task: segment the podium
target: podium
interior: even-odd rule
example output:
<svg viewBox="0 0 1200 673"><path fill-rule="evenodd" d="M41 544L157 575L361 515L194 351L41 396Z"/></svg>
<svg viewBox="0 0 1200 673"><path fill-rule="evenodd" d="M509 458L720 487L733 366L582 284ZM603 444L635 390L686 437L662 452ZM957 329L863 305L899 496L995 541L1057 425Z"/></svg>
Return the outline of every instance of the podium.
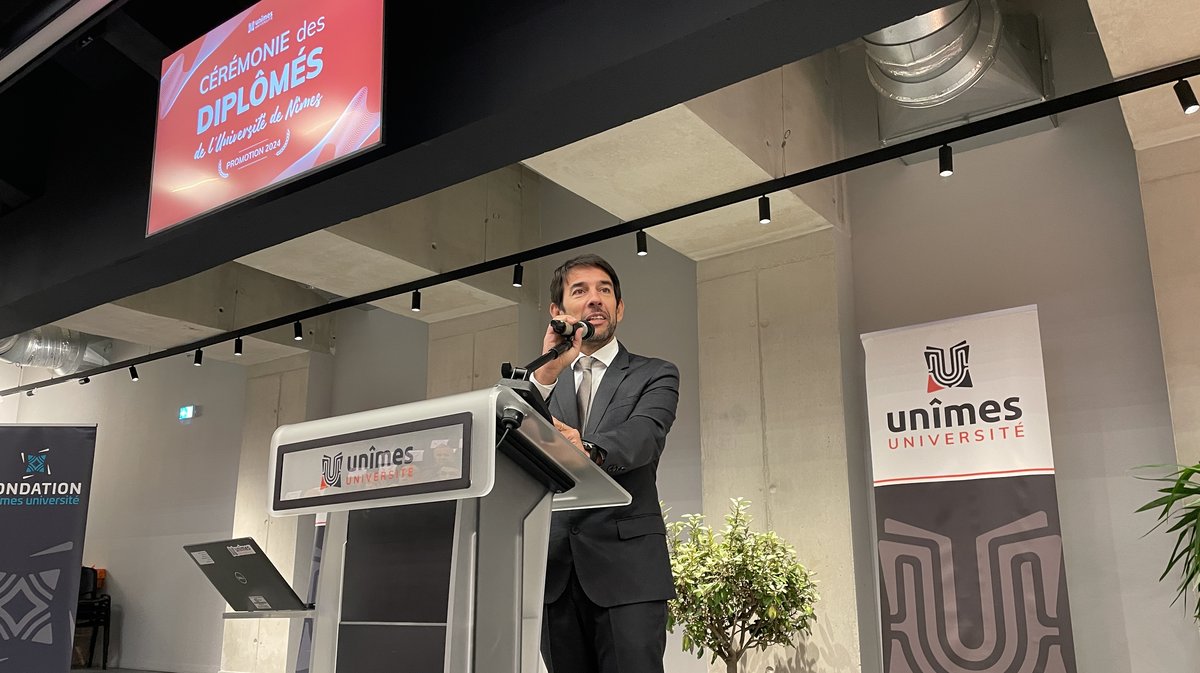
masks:
<svg viewBox="0 0 1200 673"><path fill-rule="evenodd" d="M313 561L319 564L312 616L311 672L316 673L532 673L537 672L551 511L630 504L631 496L568 441L511 387L499 385L474 392L279 427L272 437L270 513L277 516L328 513L323 545L318 542ZM301 652L296 670L305 671L306 652Z"/></svg>

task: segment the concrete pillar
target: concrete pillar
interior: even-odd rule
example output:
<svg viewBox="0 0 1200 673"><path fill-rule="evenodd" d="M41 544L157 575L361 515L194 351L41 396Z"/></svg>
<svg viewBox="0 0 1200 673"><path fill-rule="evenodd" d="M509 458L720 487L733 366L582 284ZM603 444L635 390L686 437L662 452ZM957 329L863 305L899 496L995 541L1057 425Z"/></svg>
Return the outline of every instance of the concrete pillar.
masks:
<svg viewBox="0 0 1200 673"><path fill-rule="evenodd" d="M1200 462L1200 415L1196 411L1200 402L1200 351L1195 327L1196 317L1200 312L1200 266L1196 263L1200 250L1200 137L1136 151L1151 268L1178 461L1182 464L1193 465Z"/></svg>
<svg viewBox="0 0 1200 673"><path fill-rule="evenodd" d="M860 670L859 619L851 520L851 481L867 478L856 470L851 477L848 451L862 451L857 437L847 437L844 324L849 318L845 272L839 273L839 235L830 229L787 241L704 261L698 265L698 282L704 513L717 524L734 496L750 498L757 528L774 530L797 548L800 560L819 580L818 618L812 636L792 648L751 655L744 670L764 670L771 663L779 670L855 672Z"/></svg>
<svg viewBox="0 0 1200 673"><path fill-rule="evenodd" d="M248 371L243 439L232 530L233 537L249 536L255 539L302 598L306 596L313 526L312 516L273 518L267 513L269 452L271 435L280 425L328 416L330 408L331 357L317 354L303 354L251 367ZM221 662L221 673L284 673L293 659L299 620L260 620L240 619L225 621Z"/></svg>
<svg viewBox="0 0 1200 673"><path fill-rule="evenodd" d="M427 389L429 398L476 390L494 384L500 377L499 368L503 361L516 361L518 350L518 307L514 306L463 318L459 318L431 324L429 330L429 370Z"/></svg>

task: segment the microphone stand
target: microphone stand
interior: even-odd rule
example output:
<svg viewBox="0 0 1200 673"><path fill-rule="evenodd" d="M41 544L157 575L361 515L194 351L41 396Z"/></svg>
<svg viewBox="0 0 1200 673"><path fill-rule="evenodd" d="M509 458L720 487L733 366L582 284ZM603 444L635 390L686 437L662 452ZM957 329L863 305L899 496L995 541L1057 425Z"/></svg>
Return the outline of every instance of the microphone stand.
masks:
<svg viewBox="0 0 1200 673"><path fill-rule="evenodd" d="M511 379L528 381L533 372L559 357L573 346L571 338L566 338L559 344L555 346L524 367L516 367L507 361L501 365L501 375L503 379Z"/></svg>
<svg viewBox="0 0 1200 673"><path fill-rule="evenodd" d="M533 372L550 362L560 357L572 347L572 339L568 337L524 367L517 367L508 362L504 362L501 366L501 379L500 384L509 387L549 422L551 419L551 414L540 392L529 379Z"/></svg>

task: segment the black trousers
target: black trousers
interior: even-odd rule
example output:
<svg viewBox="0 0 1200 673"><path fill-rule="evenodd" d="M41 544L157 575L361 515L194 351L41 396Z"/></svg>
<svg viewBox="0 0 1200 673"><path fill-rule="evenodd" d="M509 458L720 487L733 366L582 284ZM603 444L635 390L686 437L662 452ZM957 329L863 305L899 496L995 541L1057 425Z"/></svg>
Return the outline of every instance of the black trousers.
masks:
<svg viewBox="0 0 1200 673"><path fill-rule="evenodd" d="M605 608L596 605L586 596L573 571L566 588L558 600L544 608L541 646L542 655L549 673L663 673L663 659L666 643L667 606L665 601L638 603Z"/></svg>

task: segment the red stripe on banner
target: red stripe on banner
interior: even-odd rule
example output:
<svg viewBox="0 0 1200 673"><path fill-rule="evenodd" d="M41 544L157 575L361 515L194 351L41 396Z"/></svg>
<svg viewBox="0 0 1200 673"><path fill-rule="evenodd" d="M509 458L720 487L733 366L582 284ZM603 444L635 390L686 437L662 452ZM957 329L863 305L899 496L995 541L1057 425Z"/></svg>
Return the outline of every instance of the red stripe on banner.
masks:
<svg viewBox="0 0 1200 673"><path fill-rule="evenodd" d="M885 479L874 481L875 485L894 482L905 481L950 479L955 478L983 476L1005 474L1031 473L1034 472L1055 472L1053 467L1045 468L1033 468L1014 470L993 471L944 475L932 475Z"/></svg>

